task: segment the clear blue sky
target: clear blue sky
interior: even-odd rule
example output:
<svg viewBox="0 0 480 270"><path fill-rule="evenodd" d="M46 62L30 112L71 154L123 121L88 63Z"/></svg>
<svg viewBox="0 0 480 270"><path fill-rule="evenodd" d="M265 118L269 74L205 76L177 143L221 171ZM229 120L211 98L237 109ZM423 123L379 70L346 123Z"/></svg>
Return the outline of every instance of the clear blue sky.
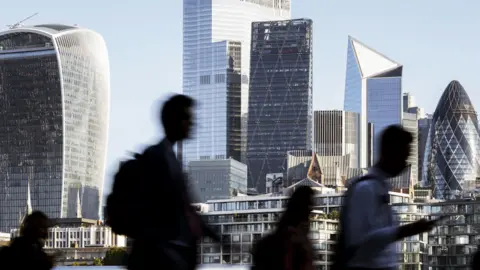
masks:
<svg viewBox="0 0 480 270"><path fill-rule="evenodd" d="M432 113L443 90L450 80L457 79L463 84L476 108L480 110L480 16L480 2L476 0L427 0L423 1L413 0L394 1L376 0L292 0L292 17L305 17L314 20L314 109L342 109L343 99L347 37L351 35L400 63L404 65L404 92L412 92L416 97L417 103ZM110 133L107 166L107 190L111 179L110 173L117 168L117 159L123 156L126 150L132 150L159 137L161 133L154 116L156 101L169 92L181 92L182 22L182 0L138 0L134 1L88 0L73 2L54 0L39 1L25 0L19 2L3 1L0 16L0 27L17 22L37 11L39 15L26 24L51 23L75 24L95 30L103 35L108 45L111 68L111 106Z"/></svg>

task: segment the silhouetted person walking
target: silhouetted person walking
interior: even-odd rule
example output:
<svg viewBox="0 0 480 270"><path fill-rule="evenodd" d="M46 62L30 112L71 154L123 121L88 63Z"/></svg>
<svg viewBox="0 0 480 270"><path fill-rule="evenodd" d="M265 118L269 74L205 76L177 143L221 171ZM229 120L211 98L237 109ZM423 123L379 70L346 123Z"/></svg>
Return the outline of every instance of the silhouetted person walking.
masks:
<svg viewBox="0 0 480 270"><path fill-rule="evenodd" d="M126 219L139 221L126 226L124 232L135 240L132 249L128 262L128 268L133 270L148 269L173 269L190 270L196 267L196 255L197 241L204 236L208 236L220 242L220 237L210 230L198 214L194 211L180 162L176 158L173 148L174 144L189 137L192 124L192 110L194 106L194 100L184 95L175 95L165 102L161 111L161 119L165 133L165 138L157 144L150 147L141 155L136 156L136 163L129 162L130 172L120 170L117 177L123 178L124 183L130 177L129 181L135 183L136 187L127 185L122 187L120 183L115 186L110 199L112 205L120 204L124 195L125 200L128 192L115 198L115 189L119 190L131 188L130 193L132 197L124 209L125 215L121 216L122 207L111 210L113 223L118 222L123 217L123 223L128 223ZM125 209L130 209L127 216ZM117 225L111 228L119 228Z"/></svg>
<svg viewBox="0 0 480 270"><path fill-rule="evenodd" d="M395 242L410 236L429 231L434 227L436 221L428 221L423 219L407 225L400 226L395 222L392 210L389 204L389 195L390 187L387 180L398 175L406 168L411 144L413 139L412 135L401 127L396 125L385 128L380 140L380 157L377 164L370 169L368 174L352 182L346 194L340 220L340 231L338 239L334 269L338 270L349 269L396 269L398 258Z"/></svg>
<svg viewBox="0 0 480 270"><path fill-rule="evenodd" d="M2 264L1 269L11 270L9 269L18 269L49 270L53 268L55 259L44 252L43 247L48 236L49 219L45 214L39 211L35 211L26 217L20 231L20 236L14 239L10 245L10 246L2 250Z"/></svg>
<svg viewBox="0 0 480 270"><path fill-rule="evenodd" d="M286 210L279 222L275 231L262 239L256 244L253 250L253 255L252 270L265 270L269 269L276 270L282 269L295 270L313 270L313 261L312 246L308 236L310 225L309 219L312 207L313 195L313 190L309 187L303 186L296 189L289 200Z"/></svg>

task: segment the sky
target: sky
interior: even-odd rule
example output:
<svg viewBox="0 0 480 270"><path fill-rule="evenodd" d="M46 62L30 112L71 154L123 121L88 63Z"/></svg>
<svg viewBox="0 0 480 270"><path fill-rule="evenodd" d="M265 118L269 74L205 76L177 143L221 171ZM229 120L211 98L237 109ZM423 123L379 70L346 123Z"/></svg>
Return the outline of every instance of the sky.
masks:
<svg viewBox="0 0 480 270"><path fill-rule="evenodd" d="M427 0L423 1L413 0L394 1L376 0L292 0L292 18L311 18L314 23L314 82L314 110L342 109L345 78L347 39L350 35L404 66L403 91L414 95L418 106L425 108L426 112L433 112L444 89L451 80L458 80L463 85L476 108L480 109L480 49L480 0ZM111 101L106 183L105 190L109 189L112 175L118 167L118 161L129 151L139 150L148 144L160 139L162 134L157 116L159 99L163 99L172 92L181 92L182 30L182 0L138 0L134 1L88 0L73 2L54 0L37 1L23 0L22 2L4 1L0 10L0 29L23 19L34 13L40 14L24 23L28 25L48 23L76 24L99 32L105 39L109 52L111 79Z"/></svg>

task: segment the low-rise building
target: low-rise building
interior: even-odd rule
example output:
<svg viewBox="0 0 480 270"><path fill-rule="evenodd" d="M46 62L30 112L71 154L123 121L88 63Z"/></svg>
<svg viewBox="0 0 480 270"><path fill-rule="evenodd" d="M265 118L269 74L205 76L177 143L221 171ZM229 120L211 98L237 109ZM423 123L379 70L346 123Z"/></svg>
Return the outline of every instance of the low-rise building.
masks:
<svg viewBox="0 0 480 270"><path fill-rule="evenodd" d="M126 237L114 234L110 227L103 225L103 223L99 221L82 218L66 218L62 219L53 219L52 221L54 225L48 230L48 238L45 245L45 248L75 248L98 247L126 247ZM16 229L12 231L12 236L18 236L20 230Z"/></svg>

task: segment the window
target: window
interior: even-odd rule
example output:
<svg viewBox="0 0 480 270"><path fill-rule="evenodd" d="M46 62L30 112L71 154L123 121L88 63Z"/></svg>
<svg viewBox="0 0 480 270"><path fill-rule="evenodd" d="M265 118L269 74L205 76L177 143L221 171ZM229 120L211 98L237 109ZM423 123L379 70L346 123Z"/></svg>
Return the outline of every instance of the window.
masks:
<svg viewBox="0 0 480 270"><path fill-rule="evenodd" d="M202 75L204 76L200 76L200 84L202 85L209 84L211 83L210 79L210 75Z"/></svg>

